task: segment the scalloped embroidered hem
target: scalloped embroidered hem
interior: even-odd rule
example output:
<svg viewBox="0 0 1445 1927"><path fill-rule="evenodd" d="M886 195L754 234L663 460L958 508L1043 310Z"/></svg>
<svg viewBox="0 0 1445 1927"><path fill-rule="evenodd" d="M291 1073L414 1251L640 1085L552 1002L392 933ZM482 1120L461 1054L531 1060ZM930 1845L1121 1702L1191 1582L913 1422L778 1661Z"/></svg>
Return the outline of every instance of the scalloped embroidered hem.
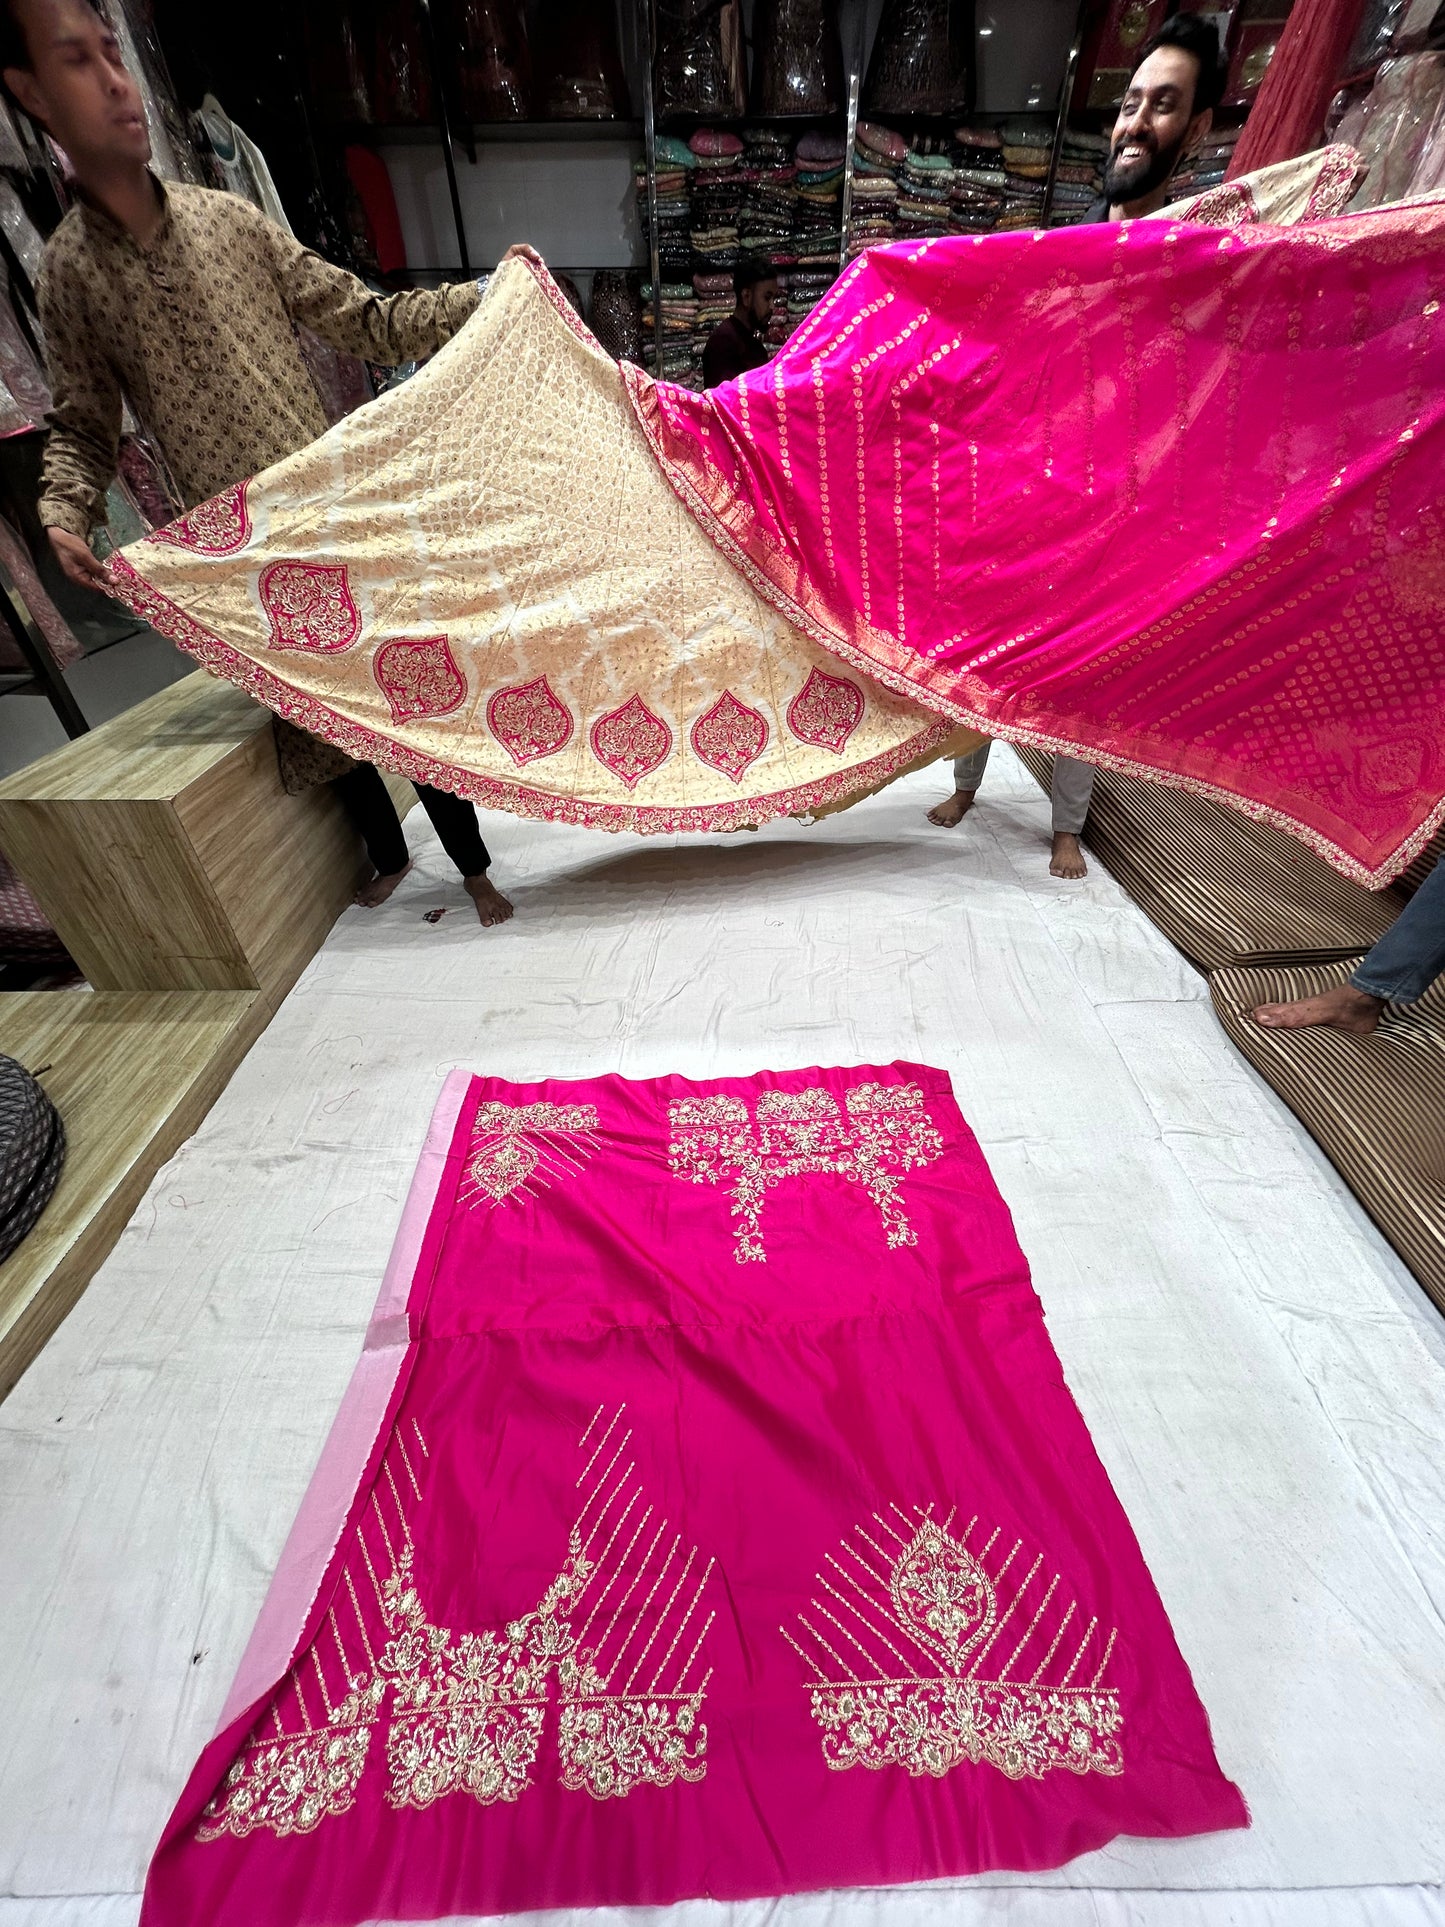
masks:
<svg viewBox="0 0 1445 1927"><path fill-rule="evenodd" d="M861 799L945 747L957 726L947 717L876 756L814 781L712 804L692 806L602 803L509 781L425 754L340 714L321 701L301 694L192 616L140 575L123 555L116 554L109 563L113 590L132 612L200 663L236 685L266 708L354 757L407 779L443 789L476 804L526 818L636 834L723 833Z"/></svg>

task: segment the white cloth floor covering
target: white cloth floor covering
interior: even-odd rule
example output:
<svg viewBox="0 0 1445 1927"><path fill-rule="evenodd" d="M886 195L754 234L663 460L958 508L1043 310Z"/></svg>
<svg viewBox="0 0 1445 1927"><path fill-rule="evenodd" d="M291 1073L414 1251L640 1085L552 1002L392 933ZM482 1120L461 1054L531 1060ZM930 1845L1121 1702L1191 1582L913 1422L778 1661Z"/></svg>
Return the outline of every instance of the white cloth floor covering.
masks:
<svg viewBox="0 0 1445 1927"><path fill-rule="evenodd" d="M1143 1548L1210 1716L1221 1761L1251 1802L1251 1830L1179 1842L1120 1841L1055 1873L671 1911L673 1927L1418 1927L1445 1921L1445 1337L1438 1317L1299 1127L1226 1041L1199 978L1096 866L1083 886L1047 876L1047 802L1010 756L999 755L966 825L943 833L923 813L950 788L944 764L827 823L675 844L487 819L497 878L519 909L505 930L482 932L419 811L407 824L419 867L381 911L349 911L196 1136L159 1175L114 1253L0 1415L0 1927L131 1927L150 1850L215 1718L354 1361L439 1084L458 1065L508 1078L745 1074L759 1069L912 1059L945 1067L1014 1214L1067 1376Z"/></svg>

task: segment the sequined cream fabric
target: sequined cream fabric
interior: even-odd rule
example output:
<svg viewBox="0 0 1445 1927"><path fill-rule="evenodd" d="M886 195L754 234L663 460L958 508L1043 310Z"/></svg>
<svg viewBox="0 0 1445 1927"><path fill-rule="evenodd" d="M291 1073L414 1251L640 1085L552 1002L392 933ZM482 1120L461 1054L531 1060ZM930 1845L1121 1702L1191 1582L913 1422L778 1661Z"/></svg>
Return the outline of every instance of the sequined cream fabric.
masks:
<svg viewBox="0 0 1445 1927"><path fill-rule="evenodd" d="M768 605L724 559L670 490L625 403L617 368L582 329L534 256L519 250L501 267L473 321L414 379L241 488L228 491L116 560L116 588L141 616L286 718L357 756L518 814L640 830L728 829L839 802L925 756L980 740L828 654Z"/></svg>

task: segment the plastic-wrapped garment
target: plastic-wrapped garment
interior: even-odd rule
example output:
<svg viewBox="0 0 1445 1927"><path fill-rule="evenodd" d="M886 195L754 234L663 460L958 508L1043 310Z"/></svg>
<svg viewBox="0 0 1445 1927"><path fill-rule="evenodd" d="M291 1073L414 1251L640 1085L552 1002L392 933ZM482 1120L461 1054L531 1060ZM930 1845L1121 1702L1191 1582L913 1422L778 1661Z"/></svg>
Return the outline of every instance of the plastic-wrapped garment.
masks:
<svg viewBox="0 0 1445 1927"><path fill-rule="evenodd" d="M745 81L741 5L737 0L658 0L655 78L656 112L661 116L684 114L740 116L745 108Z"/></svg>
<svg viewBox="0 0 1445 1927"><path fill-rule="evenodd" d="M1440 101L1420 148L1416 167L1406 190L1406 198L1445 193L1445 89L1442 89Z"/></svg>
<svg viewBox="0 0 1445 1927"><path fill-rule="evenodd" d="M524 7L520 0L461 0L454 10L460 45L460 74L463 108L468 120L480 122L526 120L531 112L532 67Z"/></svg>
<svg viewBox="0 0 1445 1927"><path fill-rule="evenodd" d="M26 432L41 426L53 403L45 375L15 316L10 300L0 291L0 436Z"/></svg>
<svg viewBox="0 0 1445 1927"><path fill-rule="evenodd" d="M426 25L419 0L382 0L377 15L375 76L377 120L383 125L429 123L436 115L426 39Z"/></svg>
<svg viewBox="0 0 1445 1927"><path fill-rule="evenodd" d="M1334 137L1356 148L1369 169L1350 206L1357 211L1399 201L1415 190L1412 186L1445 88L1445 56L1426 53L1389 60L1380 69L1370 94L1343 117Z"/></svg>
<svg viewBox="0 0 1445 1927"><path fill-rule="evenodd" d="M640 300L623 271L599 270L593 280L590 325L598 341L615 360L642 364L642 318Z"/></svg>
<svg viewBox="0 0 1445 1927"><path fill-rule="evenodd" d="M4 515L0 515L0 565L10 578L58 665L65 669L81 659L84 653L80 642L46 591L25 542ZM7 627L0 634L0 669L10 670L21 666L24 660ZM137 516L121 535L126 543L144 536L149 531Z"/></svg>
<svg viewBox="0 0 1445 1927"><path fill-rule="evenodd" d="M972 8L955 0L888 0L877 32L864 91L863 107L873 113L950 114L968 109L968 80L972 46Z"/></svg>
<svg viewBox="0 0 1445 1927"><path fill-rule="evenodd" d="M629 111L629 98L620 59L612 8L595 6L594 0L551 0L543 12L538 108L543 119L624 119Z"/></svg>
<svg viewBox="0 0 1445 1927"><path fill-rule="evenodd" d="M109 7L108 13L127 67L140 92L152 149L152 165L163 178L199 185L204 184L205 172L188 133L185 116L178 102L148 6L136 0L123 0Z"/></svg>
<svg viewBox="0 0 1445 1927"><path fill-rule="evenodd" d="M351 9L337 0L312 0L305 11L309 93L321 119L332 124L371 124L375 116L364 54Z"/></svg>
<svg viewBox="0 0 1445 1927"><path fill-rule="evenodd" d="M755 43L752 112L767 116L834 113L840 109L843 92L842 63L835 0L760 0L754 24Z"/></svg>

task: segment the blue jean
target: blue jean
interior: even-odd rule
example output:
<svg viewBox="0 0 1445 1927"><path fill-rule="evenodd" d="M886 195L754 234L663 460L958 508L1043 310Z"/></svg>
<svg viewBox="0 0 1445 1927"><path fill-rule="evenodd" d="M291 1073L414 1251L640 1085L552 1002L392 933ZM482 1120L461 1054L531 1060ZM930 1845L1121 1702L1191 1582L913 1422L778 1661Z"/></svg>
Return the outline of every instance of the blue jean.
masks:
<svg viewBox="0 0 1445 1927"><path fill-rule="evenodd" d="M1361 961L1349 981L1355 988L1386 1001L1410 1003L1421 997L1433 981L1445 971L1445 860L1441 859L1391 927Z"/></svg>

